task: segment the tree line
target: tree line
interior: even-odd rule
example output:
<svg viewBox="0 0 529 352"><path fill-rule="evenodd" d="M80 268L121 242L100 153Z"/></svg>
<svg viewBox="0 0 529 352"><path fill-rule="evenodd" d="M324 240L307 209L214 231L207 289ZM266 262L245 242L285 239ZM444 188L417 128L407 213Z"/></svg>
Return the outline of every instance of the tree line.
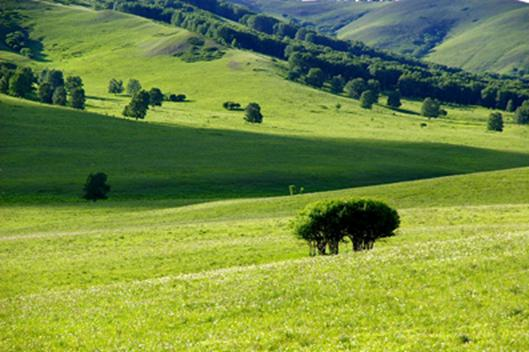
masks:
<svg viewBox="0 0 529 352"><path fill-rule="evenodd" d="M251 50L289 61L289 79L311 85L318 88L333 88L333 82L340 78L347 82L360 77L366 81L376 80L384 92L398 91L403 97L423 99L428 97L448 103L480 105L501 110L513 111L529 98L528 81L492 74L472 74L459 69L425 62L409 57L371 48L362 43L342 40L322 34L313 29L294 22L285 22L276 18L254 13L242 7L217 0L116 0L92 0L97 8L114 9L173 24L201 34L227 46ZM312 69L320 69L320 76L313 80ZM224 20L218 16L238 22L244 26L236 25Z"/></svg>
<svg viewBox="0 0 529 352"><path fill-rule="evenodd" d="M67 105L77 109L84 109L86 100L83 81L80 76L69 76L65 77L62 71L53 69L45 69L37 74L29 67L18 66L13 64L0 64L0 92L9 95L26 99L39 101L43 103L65 106Z"/></svg>

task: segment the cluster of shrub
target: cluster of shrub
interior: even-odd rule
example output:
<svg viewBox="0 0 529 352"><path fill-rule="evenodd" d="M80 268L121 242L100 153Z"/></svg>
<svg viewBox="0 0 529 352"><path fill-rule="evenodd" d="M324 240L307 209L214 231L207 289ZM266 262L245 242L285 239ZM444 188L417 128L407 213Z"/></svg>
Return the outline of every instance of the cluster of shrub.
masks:
<svg viewBox="0 0 529 352"><path fill-rule="evenodd" d="M31 68L27 67L18 66L11 64L0 64L0 92L9 95L26 99L35 100L45 103L65 106L65 104L77 109L84 109L86 99L82 79L78 76L69 76L65 79L62 71L51 69L45 69L36 75Z"/></svg>
<svg viewBox="0 0 529 352"><path fill-rule="evenodd" d="M490 131L502 132L504 129L504 121L502 113L498 112L492 112L489 116L487 128ZM514 121L518 124L526 125L529 124L529 100L524 102L521 106L516 109L514 116Z"/></svg>
<svg viewBox="0 0 529 352"><path fill-rule="evenodd" d="M328 254L335 255L339 254L339 246L346 238L351 241L353 251L371 250L376 240L393 236L400 223L400 219L396 210L381 202L370 200L350 200L348 201L322 201L308 205L296 218L293 222L294 231L298 238L305 240L309 246L309 252L311 256Z"/></svg>
<svg viewBox="0 0 529 352"><path fill-rule="evenodd" d="M253 13L245 8L218 0L159 0L155 2L148 0L91 0L98 7L114 9L174 24L204 35L224 45L252 50L282 59L288 59L290 65L289 74L290 79L322 87L329 86L340 76L346 82L359 78L378 81L382 91L399 91L403 97L423 99L427 97L449 103L482 105L486 107L513 111L529 98L528 82L520 79L492 74L472 74L459 69L419 61L410 57L394 54L371 48L361 43L341 40L322 34L301 24L293 22L287 23L277 18ZM239 22L242 26L224 20L218 16ZM315 78L312 69L320 69L320 74Z"/></svg>
<svg viewBox="0 0 529 352"><path fill-rule="evenodd" d="M248 104L244 110L245 112L244 118L246 122L253 123L263 123L263 117L260 105L253 102ZM243 110L240 103L235 102L231 101L227 101L223 103L223 107L227 110L234 111L239 111Z"/></svg>
<svg viewBox="0 0 529 352"><path fill-rule="evenodd" d="M128 105L124 107L123 114L124 116L138 119L144 119L150 106L153 107L158 106L162 106L163 101L178 102L185 102L187 98L185 94L163 94L160 88L153 87L149 91L143 90L141 83L136 79L130 79L127 84L126 89L126 94L132 97ZM114 94L122 94L125 90L125 88L122 80L113 78L109 81L108 92Z"/></svg>
<svg viewBox="0 0 529 352"><path fill-rule="evenodd" d="M21 17L20 13L11 9L0 9L0 44L8 48L13 51L28 57L33 57L33 52L31 48L31 39L30 41L28 30L21 25L19 21Z"/></svg>

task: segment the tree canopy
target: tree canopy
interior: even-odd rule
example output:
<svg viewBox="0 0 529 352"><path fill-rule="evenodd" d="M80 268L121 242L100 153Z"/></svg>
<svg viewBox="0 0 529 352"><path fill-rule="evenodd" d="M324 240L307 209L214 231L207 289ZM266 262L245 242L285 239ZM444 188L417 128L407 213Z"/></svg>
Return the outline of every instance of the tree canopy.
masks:
<svg viewBox="0 0 529 352"><path fill-rule="evenodd" d="M370 200L350 200L348 201L322 201L310 204L297 216L293 223L294 231L298 238L305 240L309 246L309 255L339 254L339 243L347 237L351 242L354 251L371 250L376 240L381 238L393 236L400 223L398 212L381 202Z"/></svg>
<svg viewBox="0 0 529 352"><path fill-rule="evenodd" d="M246 108L245 111L245 119L247 122L256 123L262 123L263 119L263 116L261 112L261 108L259 104L255 103L249 103Z"/></svg>
<svg viewBox="0 0 529 352"><path fill-rule="evenodd" d="M111 188L107 183L108 178L106 174L101 172L89 175L83 188L83 199L94 201L107 199Z"/></svg>

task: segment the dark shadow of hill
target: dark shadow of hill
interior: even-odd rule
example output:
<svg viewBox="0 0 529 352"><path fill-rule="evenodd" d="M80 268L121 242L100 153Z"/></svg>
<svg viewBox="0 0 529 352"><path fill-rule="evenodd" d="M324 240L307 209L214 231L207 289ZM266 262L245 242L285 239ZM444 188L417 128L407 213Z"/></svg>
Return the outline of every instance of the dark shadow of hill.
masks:
<svg viewBox="0 0 529 352"><path fill-rule="evenodd" d="M306 192L312 192L476 172L511 168L529 165L529 155L446 144L386 141L365 139L319 139L268 135L258 133L260 126L255 126L256 133L171 126L118 119L95 114L38 105L31 106L5 101L0 107L0 128L5 136L0 142L3 151L0 157L3 170L0 191L4 199L57 197L67 199L77 199L87 175L92 172L103 171L109 175L113 198L155 198L210 199L279 195L287 195L290 183L305 187Z"/></svg>

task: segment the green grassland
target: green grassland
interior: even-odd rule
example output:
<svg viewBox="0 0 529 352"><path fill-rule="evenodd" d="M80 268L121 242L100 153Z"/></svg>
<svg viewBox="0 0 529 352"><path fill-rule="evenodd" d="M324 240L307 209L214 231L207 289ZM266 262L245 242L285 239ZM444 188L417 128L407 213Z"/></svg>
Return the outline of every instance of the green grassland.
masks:
<svg viewBox="0 0 529 352"><path fill-rule="evenodd" d="M393 111L381 105L370 111L361 109L356 101L316 90L284 80L281 76L283 64L248 52L230 50L222 59L208 62L185 63L159 48L174 48L192 34L185 31L128 15L107 11L103 12L29 2L23 12L32 27L32 36L43 40L45 62L32 62L35 68L52 67L83 76L88 96L88 110L99 114L88 114L5 98L1 106L5 148L11 152L3 155L5 167L1 192L4 199L25 198L40 199L59 198L70 199L79 197L79 185L89 172L104 171L110 175L115 197L173 197L195 199L285 194L289 184L298 184L310 192L357 186L523 166L527 166L527 129L510 123L503 134L486 133L485 126L488 111L481 108L448 107L449 117L438 121L430 121L425 129L419 125L425 120L417 115L421 105L417 102L405 102L402 111ZM138 78L146 88L157 86L168 92L186 93L191 101L186 103L167 103L150 111L144 123L120 118L121 111L130 98L106 93L108 79L113 78ZM243 122L243 112L226 112L221 105L227 100L260 102L266 122L258 127ZM27 172L28 163L32 164L32 172Z"/></svg>
<svg viewBox="0 0 529 352"><path fill-rule="evenodd" d="M522 350L528 345L529 306L528 257L529 241L528 168L333 192L277 198L226 201L186 206L170 201L134 201L91 204L21 205L3 209L7 220L0 235L0 251L2 266L1 306L2 338L0 342L6 350L116 349L267 350L279 349L290 350L403 350L418 349L453 350L465 346L469 350L499 349ZM397 237L385 240L370 253L352 254L344 243L341 256L333 258L308 259L306 246L291 235L289 225L290 217L308 202L318 199L366 196L382 199L399 208L404 223Z"/></svg>
<svg viewBox="0 0 529 352"><path fill-rule="evenodd" d="M19 3L35 37L43 41L43 61L32 61L1 51L0 59L32 65L36 69L51 67L82 76L89 99L86 112L40 104L0 95L0 351L74 350L170 350L230 351L239 350L326 351L495 350L524 351L529 345L529 167L528 128L512 124L508 113L505 133L485 132L489 111L484 108L448 106L449 116L429 121L419 116L420 102L405 101L401 111L392 111L380 104L371 111L360 109L358 102L283 80L284 64L249 52L228 50L222 59L187 63L173 56L193 33L124 14L32 2ZM352 253L347 242L342 245L339 257L308 258L308 247L291 234L290 220L303 206L319 199L368 197L382 200L399 210L403 222L397 236L379 242L371 253ZM189 103L167 103L149 112L146 121L126 120L119 114L130 98L106 93L109 78L138 78L146 88L157 86L168 92L188 94ZM112 189L109 201L92 203L79 200L82 185L88 172L107 171ZM263 125L244 124L243 113L222 110L225 100L261 103L265 117ZM305 187L307 194L286 196L290 183Z"/></svg>
<svg viewBox="0 0 529 352"><path fill-rule="evenodd" d="M396 2L371 12L339 30L340 37L361 40L369 44L406 53L413 53L418 47L423 46L426 38L433 37L432 52L424 51L428 60L447 65L459 66L467 70L480 71L486 70L504 73L510 73L513 68L527 68L529 64L527 49L523 44L529 32L528 21L529 5L513 0L506 1L494 0L457 2L443 0L415 1Z"/></svg>

